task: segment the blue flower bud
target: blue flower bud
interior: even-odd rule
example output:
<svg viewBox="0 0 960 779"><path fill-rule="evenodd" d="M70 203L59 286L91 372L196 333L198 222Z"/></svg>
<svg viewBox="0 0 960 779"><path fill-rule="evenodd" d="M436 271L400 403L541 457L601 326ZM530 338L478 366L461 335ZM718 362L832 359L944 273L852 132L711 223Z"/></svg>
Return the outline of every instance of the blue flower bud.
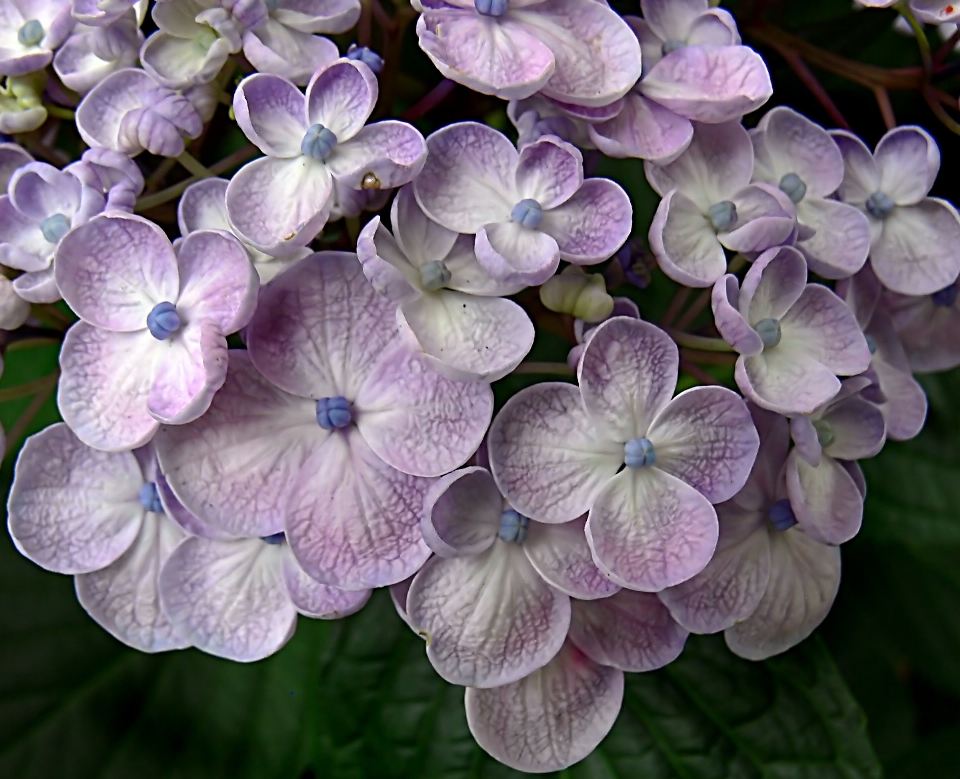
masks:
<svg viewBox="0 0 960 779"><path fill-rule="evenodd" d="M627 467L633 468L637 468L649 466L655 463L657 458L653 444L649 439L645 438L628 440L624 445L624 462Z"/></svg>
<svg viewBox="0 0 960 779"><path fill-rule="evenodd" d="M147 327L153 337L159 340L167 340L180 329L182 323L174 304L170 302L161 302L154 307L147 317Z"/></svg>
<svg viewBox="0 0 960 779"><path fill-rule="evenodd" d="M940 290L931 296L933 303L938 306L948 308L952 308L956 302L960 288L955 282Z"/></svg>
<svg viewBox="0 0 960 779"><path fill-rule="evenodd" d="M156 484L153 482L147 482L140 488L139 499L141 504L144 509L149 512L160 513L164 511L160 498Z"/></svg>
<svg viewBox="0 0 960 779"><path fill-rule="evenodd" d="M874 338L868 334L865 334L865 338L870 354L872 355L876 353L878 347Z"/></svg>
<svg viewBox="0 0 960 779"><path fill-rule="evenodd" d="M661 52L664 57L673 52L686 46L686 42L682 40L675 39L671 40L668 40L663 43L661 47Z"/></svg>
<svg viewBox="0 0 960 779"><path fill-rule="evenodd" d="M782 337L780 324L778 320L771 318L765 318L756 323L754 328L760 337L765 348L771 348L777 346L780 342Z"/></svg>
<svg viewBox="0 0 960 779"><path fill-rule="evenodd" d="M17 36L18 42L22 45L28 47L38 45L43 39L45 35L45 31L41 22L35 19L33 19L24 23L18 31Z"/></svg>
<svg viewBox="0 0 960 779"><path fill-rule="evenodd" d="M442 261L430 261L419 267L421 285L424 290L430 291L434 291L442 288L448 284L452 278L452 274Z"/></svg>
<svg viewBox="0 0 960 779"><path fill-rule="evenodd" d="M370 68L370 70L377 74L381 72L383 64L383 58L373 50L367 47L351 44L345 56L349 59L362 62Z"/></svg>
<svg viewBox="0 0 960 779"><path fill-rule="evenodd" d="M501 515L498 537L505 542L520 543L524 542L527 538L529 525L530 520L513 509L507 509Z"/></svg>
<svg viewBox="0 0 960 779"><path fill-rule="evenodd" d="M285 536L284 532L280 532L260 538L261 540L270 545L276 545L280 544L285 540Z"/></svg>
<svg viewBox="0 0 960 779"><path fill-rule="evenodd" d="M318 160L326 160L332 153L338 141L337 136L321 124L313 124L306 132L301 142L301 150L303 154Z"/></svg>
<svg viewBox="0 0 960 779"><path fill-rule="evenodd" d="M511 214L511 219L525 227L531 229L537 229L542 221L543 215L543 211L541 206L536 200L530 199L524 199L517 203L513 208Z"/></svg>
<svg viewBox="0 0 960 779"><path fill-rule="evenodd" d="M345 428L353 422L351 404L347 399L341 396L322 398L316 402L316 417L318 425L323 429L330 430Z"/></svg>
<svg viewBox="0 0 960 779"><path fill-rule="evenodd" d="M831 445L836 439L835 431L830 423L824 420L817 420L812 423L816 431L818 442L821 447L825 448Z"/></svg>
<svg viewBox="0 0 960 779"><path fill-rule="evenodd" d="M879 220L883 219L893 211L896 205L888 195L882 191L878 190L871 195L866 201L865 206L870 215Z"/></svg>
<svg viewBox="0 0 960 779"><path fill-rule="evenodd" d="M475 0L475 8L477 12L483 15L495 17L501 16L508 10L509 0Z"/></svg>
<svg viewBox="0 0 960 779"><path fill-rule="evenodd" d="M738 216L735 204L730 201L721 201L709 207L707 216L714 229L719 232L730 229L736 224Z"/></svg>
<svg viewBox="0 0 960 779"><path fill-rule="evenodd" d="M782 499L771 505L768 510L768 518L775 529L779 531L785 531L798 523L788 499Z"/></svg>
<svg viewBox="0 0 960 779"><path fill-rule="evenodd" d="M51 243L56 244L70 231L71 227L70 220L64 214L58 213L45 218L40 225L40 229L44 239Z"/></svg>
<svg viewBox="0 0 960 779"><path fill-rule="evenodd" d="M791 201L796 204L801 202L805 196L807 189L805 182L795 173L788 173L783 176L779 183L780 190L787 194Z"/></svg>

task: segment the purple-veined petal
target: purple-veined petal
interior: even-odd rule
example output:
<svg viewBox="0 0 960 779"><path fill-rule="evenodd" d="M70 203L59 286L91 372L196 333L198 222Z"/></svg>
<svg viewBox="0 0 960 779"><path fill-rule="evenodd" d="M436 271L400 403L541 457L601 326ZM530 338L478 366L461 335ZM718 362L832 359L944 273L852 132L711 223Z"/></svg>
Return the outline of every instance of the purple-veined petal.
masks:
<svg viewBox="0 0 960 779"><path fill-rule="evenodd" d="M875 456L882 449L886 436L886 429L884 417L880 410L871 403L859 397L851 397L831 408L820 418L829 424L835 435L834 441L824 447L824 454L839 460L858 460Z"/></svg>
<svg viewBox="0 0 960 779"><path fill-rule="evenodd" d="M924 199L934 182L940 167L940 153L935 140L922 128L914 126L896 127L887 133L876 146L874 158L880 176L879 189L885 193L899 206L914 205Z"/></svg>
<svg viewBox="0 0 960 779"><path fill-rule="evenodd" d="M324 619L336 619L348 616L360 610L367 602L372 594L371 590L348 591L322 584L308 576L299 565L286 543L282 545L281 575L288 594L298 612L308 617Z"/></svg>
<svg viewBox="0 0 960 779"><path fill-rule="evenodd" d="M198 230L231 230L227 215L225 199L228 180L220 178L212 177L193 182L183 193L178 204L178 226L182 236Z"/></svg>
<svg viewBox="0 0 960 779"><path fill-rule="evenodd" d="M546 136L521 150L515 176L515 190L520 199L532 199L538 202L543 210L553 209L569 200L583 184L583 156L577 148L553 136Z"/></svg>
<svg viewBox="0 0 960 779"><path fill-rule="evenodd" d="M651 248L663 273L684 286L707 287L713 285L725 272L727 265L726 255L715 231L694 201L678 190L670 190L661 200L650 227L648 236Z"/></svg>
<svg viewBox="0 0 960 779"><path fill-rule="evenodd" d="M880 186L880 173L870 151L858 137L844 130L833 130L829 132L839 147L843 156L844 170L843 180L836 193L841 201L861 206Z"/></svg>
<svg viewBox="0 0 960 779"><path fill-rule="evenodd" d="M337 145L326 162L338 185L355 190L367 189L384 190L404 185L416 178L425 164L426 156L426 145L421 133L408 123L392 120L385 120L364 127L350 140Z"/></svg>
<svg viewBox="0 0 960 779"><path fill-rule="evenodd" d="M164 475L157 470L153 477L162 506L166 515L182 528L190 535L214 539L225 539L237 537L234 534L227 532L199 518L185 507L175 495L169 485Z"/></svg>
<svg viewBox="0 0 960 779"><path fill-rule="evenodd" d="M454 557L480 554L492 546L497 536L505 503L489 471L482 467L467 467L443 476L432 484L426 495L420 525L424 540L433 552L442 557Z"/></svg>
<svg viewBox="0 0 960 779"><path fill-rule="evenodd" d="M389 587L391 599L398 614L407 626L413 629L409 622L406 605L408 592L413 580L413 576Z"/></svg>
<svg viewBox="0 0 960 779"><path fill-rule="evenodd" d="M585 536L585 516L567 522L555 525L532 521L528 528L528 536L522 546L527 558L540 575L548 584L573 598L591 600L607 597L620 589L619 585L615 584L600 571L593 561L590 549Z"/></svg>
<svg viewBox="0 0 960 779"><path fill-rule="evenodd" d="M803 458L811 467L817 467L820 463L824 448L820 445L817 431L810 416L805 414L798 416L791 417L789 421L791 437L794 443L799 456Z"/></svg>
<svg viewBox="0 0 960 779"><path fill-rule="evenodd" d="M284 25L273 19L268 18L261 24L245 32L243 38L243 54L258 72L279 75L301 85L307 84L314 73L337 59L340 55L335 44L327 38L303 32Z"/></svg>
<svg viewBox="0 0 960 779"><path fill-rule="evenodd" d="M766 251L757 258L745 275L740 294L739 308L748 322L755 324L765 318L782 319L797 301L806 288L807 270L805 260L794 247L780 247Z"/></svg>
<svg viewBox="0 0 960 779"><path fill-rule="evenodd" d="M817 231L813 236L799 242L798 247L803 253L811 269L817 274L826 278L847 278L863 267L870 250L871 231L867 217L853 206L833 200L808 197L797 205L798 217L801 224Z"/></svg>
<svg viewBox="0 0 960 779"><path fill-rule="evenodd" d="M840 388L840 382L832 371L812 358L802 354L789 354L775 347L755 356L738 358L735 368L735 380L743 395L763 408L787 415L810 413L835 396Z"/></svg>
<svg viewBox="0 0 960 779"><path fill-rule="evenodd" d="M819 284L808 284L797 301L781 319L782 339L776 349L789 354L791 359L801 355L813 359L837 374L846 376L860 374L869 366L871 356L866 341L852 312L834 292Z"/></svg>
<svg viewBox="0 0 960 779"><path fill-rule="evenodd" d="M357 241L357 256L362 265L363 272L369 282L380 294L397 303L418 296L420 281L418 268L408 259L389 230L382 223L378 214L372 218L359 233Z"/></svg>
<svg viewBox="0 0 960 779"><path fill-rule="evenodd" d="M836 545L847 542L856 535L862 522L863 498L854 480L839 461L825 455L817 467L809 466L794 449L788 457L786 468L786 483L791 506L798 522L798 527L810 538L821 543Z"/></svg>
<svg viewBox="0 0 960 779"><path fill-rule="evenodd" d="M759 135L753 136L754 144L762 149L759 154L772 177L768 182L777 185L783 176L792 173L799 176L806 188L806 197L818 200L829 197L837 190L843 180L843 158L836 143L826 130L791 108L779 105L766 113L759 126Z"/></svg>
<svg viewBox="0 0 960 779"><path fill-rule="evenodd" d="M561 259L579 265L595 264L611 257L630 236L633 221L632 207L628 196L619 185L607 179L591 178L568 200L560 206L544 213L540 229L555 239L559 247Z"/></svg>
<svg viewBox="0 0 960 779"><path fill-rule="evenodd" d="M244 79L234 93L233 106L237 122L244 134L264 153L272 157L291 158L301 156L301 144L308 126L304 95L287 79L263 73L257 73Z"/></svg>
<svg viewBox="0 0 960 779"><path fill-rule="evenodd" d="M885 418L888 438L895 440L909 440L919 434L927 417L928 405L926 394L921 386L908 370L903 370L884 361L875 359L871 365L877 373L882 391L887 400L879 407Z"/></svg>
<svg viewBox="0 0 960 779"><path fill-rule="evenodd" d="M493 278L525 285L535 286L543 283L555 274L559 264L560 252L557 241L545 232L528 228L515 221L502 221L486 225L477 232L475 246L477 261Z"/></svg>
<svg viewBox="0 0 960 779"><path fill-rule="evenodd" d="M310 125L319 124L333 132L339 143L350 140L360 131L369 117L377 100L379 88L375 74L364 64L353 60L341 59L332 63L312 76L307 92L307 118Z"/></svg>
<svg viewBox="0 0 960 779"><path fill-rule="evenodd" d="M632 157L654 160L674 158L688 146L693 137L693 126L691 121L634 91L626 96L623 109L616 117L600 124L590 125L588 129L591 141L606 155L617 158Z"/></svg>
<svg viewBox="0 0 960 779"><path fill-rule="evenodd" d="M735 204L738 220L731 230L718 232L718 239L728 249L744 252L761 252L786 243L797 228L795 207L786 194L771 185L760 183L747 186L732 196L731 201Z"/></svg>

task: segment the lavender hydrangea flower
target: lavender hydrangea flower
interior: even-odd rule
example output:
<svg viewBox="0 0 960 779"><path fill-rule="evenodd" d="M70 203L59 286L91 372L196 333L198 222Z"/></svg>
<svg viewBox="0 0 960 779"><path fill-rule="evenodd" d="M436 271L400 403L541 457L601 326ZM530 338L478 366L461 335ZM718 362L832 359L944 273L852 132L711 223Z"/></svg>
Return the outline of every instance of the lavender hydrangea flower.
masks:
<svg viewBox="0 0 960 779"><path fill-rule="evenodd" d="M251 319L259 281L241 244L227 234L211 231L197 232L184 239L176 253L161 229L144 218L115 212L102 215L71 232L61 243L54 266L56 282L67 303L82 320L69 329L60 354L61 374L57 403L64 420L82 441L95 448L116 451L140 446L152 438L160 424L185 424L203 414L227 375L227 335L240 329Z"/></svg>
<svg viewBox="0 0 960 779"><path fill-rule="evenodd" d="M459 236L428 219L416 202L411 184L399 190L391 210L392 235L380 222L379 215L369 222L359 236L357 252L365 274L374 287L397 305L397 312L429 364L445 376L457 380L495 381L511 372L529 352L534 340L534 329L527 314L516 303L497 296L516 293L522 286L494 281L478 263L469 236Z"/></svg>
<svg viewBox="0 0 960 779"><path fill-rule="evenodd" d="M294 634L299 614L310 618L333 619L348 616L363 607L370 597L371 590L347 592L313 581L298 565L281 533L263 538L235 537L220 538L192 537L183 541L166 560L159 577L160 600L164 611L176 630L200 650L238 662L254 662L277 652Z"/></svg>
<svg viewBox="0 0 960 779"><path fill-rule="evenodd" d="M843 178L843 157L837 144L827 131L790 108L776 107L765 115L756 129L750 132L755 154L754 180L776 185L795 203L799 225L814 231L811 236L798 241L796 245L805 256L810 270L825 278L835 279L849 277L863 266L870 250L871 228L866 216L854 206L829 198L841 185Z"/></svg>
<svg viewBox="0 0 960 779"><path fill-rule="evenodd" d="M745 396L761 407L784 414L810 413L836 395L841 386L837 376L850 376L864 372L870 364L871 354L866 340L853 314L842 300L825 286L807 283L807 268L803 256L793 247L781 247L762 253L747 273L741 286L734 275L728 274L716 282L712 295L714 316L720 335L740 354L735 371L736 383Z"/></svg>
<svg viewBox="0 0 960 779"><path fill-rule="evenodd" d="M93 147L104 147L133 157L145 150L160 156L177 157L185 150L184 138L197 138L202 131L204 122L197 109L188 97L161 86L145 70L125 69L112 73L87 93L76 111L76 121L78 132L86 143Z"/></svg>
<svg viewBox="0 0 960 779"><path fill-rule="evenodd" d="M7 77L4 84L0 87L0 133L9 134L26 133L41 127L47 119L47 110L42 104L42 98L46 77L42 71L21 77Z"/></svg>
<svg viewBox="0 0 960 779"><path fill-rule="evenodd" d="M960 216L948 201L927 196L936 178L940 165L940 152L933 138L919 127L905 126L892 129L881 139L873 155L860 139L844 131L830 131L842 151L844 162L844 178L837 194L841 200L862 209L869 217L872 234L870 260L873 271L887 289L906 295L925 295L934 293L955 281L960 273Z"/></svg>
<svg viewBox="0 0 960 779"><path fill-rule="evenodd" d="M856 460L872 457L880 451L885 441L885 423L883 415L877 407L859 395L870 383L865 377L856 377L845 381L837 396L811 414L790 418L790 428L795 447L791 451L785 468L787 489L791 508L801 529L814 540L828 544L841 544L853 538L859 530L862 519L865 482Z"/></svg>
<svg viewBox="0 0 960 779"><path fill-rule="evenodd" d="M786 418L751 405L751 414L760 435L760 450L753 470L743 489L731 500L716 506L721 529L717 552L706 568L692 579L658 594L678 622L694 633L712 633L724 631L727 644L738 656L757 661L786 651L807 638L828 614L840 585L840 549L813 540L796 526L796 520L787 498L784 471L790 441L789 428Z"/></svg>
<svg viewBox="0 0 960 779"><path fill-rule="evenodd" d="M114 211L133 212L137 198L143 190L145 183L139 167L126 155L106 148L93 148L85 151L79 161L67 166L65 170L79 179L86 185L100 192L106 199L105 211Z"/></svg>
<svg viewBox="0 0 960 779"><path fill-rule="evenodd" d="M888 314L881 305L882 286L868 266L851 279L840 281L837 291L854 313L867 339L872 355L869 369L863 376L873 383L861 391L861 397L877 405L883 415L888 438L895 440L908 440L919 434L926 420L928 405L924 389L912 375L910 362Z"/></svg>
<svg viewBox="0 0 960 779"><path fill-rule="evenodd" d="M200 230L221 230L236 235L229 222L226 207L226 192L229 181L218 178L208 178L195 182L186 189L180 199L177 212L180 232L183 237ZM281 258L276 258L264 253L244 242L240 236L236 236L243 244L260 278L261 283L265 283L294 263L312 254L310 248L302 248L291 254Z"/></svg>
<svg viewBox="0 0 960 779"><path fill-rule="evenodd" d="M164 427L156 439L165 474L181 502L212 525L236 535L265 537L283 531L298 562L313 579L353 591L396 583L415 573L430 555L418 525L429 480L461 465L478 447L492 412L492 391L485 384L452 382L437 375L399 337L392 304L369 285L354 254L326 252L306 258L262 288L256 314L245 332L248 351L231 351L228 378L205 415L188 426Z"/></svg>
<svg viewBox="0 0 960 779"><path fill-rule="evenodd" d="M272 0L266 3L268 14L257 24L243 33L243 54L258 71L282 76L299 85L306 85L315 72L339 58L337 46L331 41L314 33L334 34L346 32L356 24L360 13L359 0Z"/></svg>
<svg viewBox="0 0 960 779"><path fill-rule="evenodd" d="M622 99L600 107L584 107L556 101L538 93L529 98L518 100L511 100L507 108L507 116L518 132L519 136L517 145L521 149L547 135L556 136L582 149L591 150L597 148L589 135L589 125L608 121L619 114L623 105Z"/></svg>
<svg viewBox="0 0 960 779"><path fill-rule="evenodd" d="M498 486L518 513L548 523L566 522L589 510L586 531L596 565L620 585L651 593L684 581L703 569L713 554L719 530L712 504L732 498L746 480L758 449L757 435L743 400L728 389L713 386L692 388L671 399L678 378L679 356L676 345L665 333L649 323L619 316L597 327L578 366L579 387L563 383L545 383L526 388L511 398L495 419L489 435L490 461Z"/></svg>
<svg viewBox="0 0 960 779"><path fill-rule="evenodd" d="M142 22L141 13L139 9L142 4L141 0L72 0L72 14L77 21L85 25L93 27L110 25L132 9L137 13L138 23ZM145 15L145 9L141 12Z"/></svg>
<svg viewBox="0 0 960 779"><path fill-rule="evenodd" d="M140 47L144 39L135 10L131 10L109 25L90 27L79 24L57 52L53 60L54 71L65 86L82 95L91 89L108 75L118 70L135 66L138 60Z"/></svg>
<svg viewBox="0 0 960 779"><path fill-rule="evenodd" d="M920 373L948 370L960 365L960 288L956 281L931 295L919 296L907 296L885 291L882 300L882 306L889 316L906 354L911 370Z"/></svg>
<svg viewBox="0 0 960 779"><path fill-rule="evenodd" d="M59 300L60 294L54 276L54 255L61 240L73 230L104 209L105 201L100 193L69 172L59 170L44 162L31 162L18 169L11 178L7 195L0 196L0 263L25 272L14 281L14 288L21 297L32 302L47 303Z"/></svg>
<svg viewBox="0 0 960 779"><path fill-rule="evenodd" d="M428 137L428 161L414 183L416 197L427 216L451 231L476 235L475 250L478 263L495 279L523 285L540 285L555 273L561 259L581 266L605 261L625 242L632 228L632 207L626 194L614 181L598 178L583 180L582 156L576 148L554 137L545 137L518 152L506 137L490 127L472 121L447 126Z"/></svg>
<svg viewBox="0 0 960 779"><path fill-rule="evenodd" d="M622 111L606 122L589 126L589 133L596 146L609 156L669 161L685 149L693 137L693 122L716 123L735 121L764 104L772 94L772 87L765 63L757 53L742 44L733 19L727 11L709 7L707 0L640 0L643 19L629 16L625 18L641 44L643 70L642 77L626 97Z"/></svg>
<svg viewBox="0 0 960 779"><path fill-rule="evenodd" d="M538 92L555 99L585 106L603 106L625 95L640 76L640 46L624 20L604 3L580 0L413 0L412 4L421 14L416 27L421 47L444 76L481 93L494 95L508 100L528 97Z"/></svg>
<svg viewBox="0 0 960 779"><path fill-rule="evenodd" d="M27 439L18 458L8 504L8 529L20 553L47 570L76 576L76 591L82 607L103 627L122 642L147 653L183 648L190 644L178 633L160 607L158 584L160 568L186 534L168 515L156 488L157 464L150 447L130 452L105 453L86 446L61 422Z"/></svg>
<svg viewBox="0 0 960 779"><path fill-rule="evenodd" d="M245 165L231 180L226 197L230 222L247 243L270 255L288 254L308 244L324 226L333 205L334 181L350 189L383 189L401 186L414 178L423 166L427 148L421 134L409 124L391 119L363 127L378 99L378 80L365 64L350 60L339 60L315 74L304 96L293 83L277 76L257 74L244 79L234 94L234 108L240 128L267 156Z"/></svg>
<svg viewBox="0 0 960 779"><path fill-rule="evenodd" d="M71 31L75 23L71 13L71 0L6 0L0 7L0 76L19 76L41 70L51 62L53 53Z"/></svg>

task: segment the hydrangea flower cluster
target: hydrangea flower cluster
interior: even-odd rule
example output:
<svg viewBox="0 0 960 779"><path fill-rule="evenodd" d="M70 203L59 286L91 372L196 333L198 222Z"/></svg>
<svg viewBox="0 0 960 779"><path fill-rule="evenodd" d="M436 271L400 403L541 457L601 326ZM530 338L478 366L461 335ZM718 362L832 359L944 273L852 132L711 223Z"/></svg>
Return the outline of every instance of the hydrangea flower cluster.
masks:
<svg viewBox="0 0 960 779"><path fill-rule="evenodd" d="M392 113L391 66L370 48L324 37L371 25L356 0L11 0L0 3L0 130L25 135L0 147L0 326L10 338L60 300L76 315L62 342L57 402L63 421L29 438L20 453L8 504L9 532L21 553L49 571L73 575L82 607L118 640L147 653L191 647L238 662L254 662L281 650L301 617L337 620L362 608L375 588L387 588L439 676L464 688L467 723L481 747L510 767L533 772L561 770L590 754L611 728L621 707L625 673L649 672L678 658L690 633L723 633L732 652L755 661L788 650L823 621L840 586L840 548L861 526L866 485L858 461L920 433L928 406L914 373L960 366L960 216L951 203L930 195L941 164L936 142L920 127L895 127L872 149L848 130L828 130L783 105L744 123L773 93L767 66L741 39L734 17L706 0L640 0L641 16L623 16L596 0L411 0L418 45L447 81L502 100L512 134L468 118L424 134ZM694 300L681 324L647 322L633 205L619 183L591 174L583 154L640 159L659 206L646 232L649 264ZM37 130L72 109L84 152L74 161L34 157ZM188 152L220 121L235 122L249 146L210 171ZM527 361L542 329L568 336L567 361L546 365ZM492 385L513 373L566 377L529 385L495 407ZM936 24L960 16L942 3L912 0L915 15ZM696 361L707 353L727 353L730 387ZM157 183L179 163L194 175L157 194ZM155 32L139 31L149 9Z"/></svg>

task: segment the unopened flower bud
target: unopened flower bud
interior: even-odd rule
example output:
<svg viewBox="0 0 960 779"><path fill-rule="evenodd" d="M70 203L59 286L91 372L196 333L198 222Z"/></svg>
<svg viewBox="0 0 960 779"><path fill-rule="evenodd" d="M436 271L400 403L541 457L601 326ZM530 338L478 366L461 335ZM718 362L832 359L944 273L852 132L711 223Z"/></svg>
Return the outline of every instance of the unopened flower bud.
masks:
<svg viewBox="0 0 960 779"><path fill-rule="evenodd" d="M569 266L560 274L550 279L540 287L540 298L545 307L558 313L568 314L588 322L599 322L609 317L614 307L614 299L607 293L603 276L599 274L586 274L579 266Z"/></svg>

